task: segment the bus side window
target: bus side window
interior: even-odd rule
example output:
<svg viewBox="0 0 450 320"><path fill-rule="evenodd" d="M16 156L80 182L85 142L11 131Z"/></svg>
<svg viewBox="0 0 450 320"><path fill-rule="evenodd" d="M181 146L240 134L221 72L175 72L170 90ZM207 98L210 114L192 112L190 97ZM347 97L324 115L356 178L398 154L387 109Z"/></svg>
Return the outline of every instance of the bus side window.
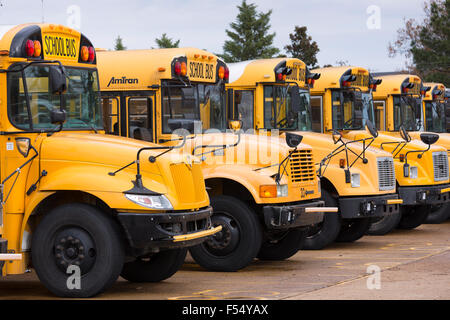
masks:
<svg viewBox="0 0 450 320"><path fill-rule="evenodd" d="M375 121L376 126L379 131L384 131L386 130L385 121L385 115L384 102L383 102L377 101L379 102L374 102L375 116Z"/></svg>
<svg viewBox="0 0 450 320"><path fill-rule="evenodd" d="M120 135L119 129L118 114L119 102L119 98L102 98L102 104L104 126L106 133L117 135Z"/></svg>
<svg viewBox="0 0 450 320"><path fill-rule="evenodd" d="M152 141L153 140L151 120L151 99L147 97L129 97L128 100L128 110L129 134L130 138L148 141Z"/></svg>
<svg viewBox="0 0 450 320"><path fill-rule="evenodd" d="M394 97L393 98L394 124L394 131L398 131L402 122L401 111L401 105L400 98L396 96Z"/></svg>
<svg viewBox="0 0 450 320"><path fill-rule="evenodd" d="M242 121L243 125L242 126L242 130L253 129L254 113L254 96L253 91L247 90L235 90L235 99L234 97L235 105L235 109L238 113L238 119Z"/></svg>
<svg viewBox="0 0 450 320"><path fill-rule="evenodd" d="M312 126L312 131L315 132L322 133L322 98L320 97L311 97L310 102L311 106Z"/></svg>

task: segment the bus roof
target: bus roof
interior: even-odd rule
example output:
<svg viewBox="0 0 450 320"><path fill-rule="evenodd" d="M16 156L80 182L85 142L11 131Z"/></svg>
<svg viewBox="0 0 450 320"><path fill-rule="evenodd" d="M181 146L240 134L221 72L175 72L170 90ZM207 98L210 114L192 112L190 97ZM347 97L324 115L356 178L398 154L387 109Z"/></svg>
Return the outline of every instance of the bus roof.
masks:
<svg viewBox="0 0 450 320"><path fill-rule="evenodd" d="M67 63L85 63L96 64L95 51L91 42L82 34L76 30L59 24L37 23L15 25L8 29L3 29L0 35L0 56L8 56L11 58L20 58L28 60L56 60L63 61ZM89 56L89 50L92 46L93 54L93 60L81 60L81 53L82 45L86 47L88 58ZM31 55L29 50L32 47Z"/></svg>
<svg viewBox="0 0 450 320"><path fill-rule="evenodd" d="M236 63L229 63L228 66L230 70L230 85L237 86L246 86L264 82L272 83L276 82L276 69L283 67L287 67L292 69L292 73L286 76L286 81L296 81L299 85L303 86L305 85L306 65L302 60L295 58L272 58L270 59L261 59L244 61Z"/></svg>
<svg viewBox="0 0 450 320"><path fill-rule="evenodd" d="M430 101L435 100L445 100L446 90L447 90L444 84L440 83L428 82L423 84L424 87L428 87L431 89L426 92L426 93L424 97L424 100Z"/></svg>
<svg viewBox="0 0 450 320"><path fill-rule="evenodd" d="M104 51L98 51L98 65L101 90L122 90L126 89L143 90L148 90L151 85L158 85L161 79L172 79L173 63L175 59L183 59L187 64L187 74L190 81L216 82L216 67L218 63L225 65L223 61L215 55L207 51L191 47L187 48L148 49L136 50ZM208 75L208 72L213 72L213 74Z"/></svg>
<svg viewBox="0 0 450 320"><path fill-rule="evenodd" d="M411 87L406 91L415 95L420 95L422 88L422 83L421 78L416 75L399 73L394 73L386 75L375 73L373 75L382 81L380 85L378 85L377 90L373 94L374 98L383 98L393 94L399 94L403 93L404 87L409 84Z"/></svg>
<svg viewBox="0 0 450 320"><path fill-rule="evenodd" d="M357 76L355 81L350 85L353 87L359 87L368 90L369 84L369 80L370 74L368 70L364 68L355 66L340 66L336 67L332 67L320 68L311 70L311 72L322 74L319 79L315 81L314 86L311 90L311 92L322 92L326 90L326 89L341 88L341 80L344 75L353 75Z"/></svg>

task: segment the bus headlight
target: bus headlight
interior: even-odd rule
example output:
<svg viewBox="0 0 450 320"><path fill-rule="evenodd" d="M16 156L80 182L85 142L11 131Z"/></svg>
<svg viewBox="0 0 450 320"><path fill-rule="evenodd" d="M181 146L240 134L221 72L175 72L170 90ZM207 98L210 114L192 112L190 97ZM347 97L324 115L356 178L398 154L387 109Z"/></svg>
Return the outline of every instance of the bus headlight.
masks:
<svg viewBox="0 0 450 320"><path fill-rule="evenodd" d="M152 209L167 210L173 210L173 207L169 200L168 200L166 196L162 195L151 196L149 195L127 194L125 194L125 197L131 201L141 206Z"/></svg>
<svg viewBox="0 0 450 320"><path fill-rule="evenodd" d="M418 167L414 166L411 166L410 169L410 178L413 179L417 179L418 177Z"/></svg>
<svg viewBox="0 0 450 320"><path fill-rule="evenodd" d="M355 173L351 174L351 185L353 188L357 188L360 187L360 174L358 173Z"/></svg>

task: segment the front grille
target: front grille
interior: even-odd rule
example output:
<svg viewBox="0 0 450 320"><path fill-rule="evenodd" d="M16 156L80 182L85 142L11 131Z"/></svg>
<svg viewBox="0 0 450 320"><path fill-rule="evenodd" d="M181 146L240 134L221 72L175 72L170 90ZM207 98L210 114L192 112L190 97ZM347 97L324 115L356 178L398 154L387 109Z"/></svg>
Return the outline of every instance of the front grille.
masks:
<svg viewBox="0 0 450 320"><path fill-rule="evenodd" d="M377 157L377 162L379 182L379 189L380 191L391 190L395 189L396 178L395 177L395 171L394 162L392 158L388 157L379 157L378 159Z"/></svg>
<svg viewBox="0 0 450 320"><path fill-rule="evenodd" d="M200 201L204 198L204 194L205 186L202 173L201 168L199 164L192 164L192 166L182 163L178 164L172 164L170 167L172 175L176 190L181 202L188 203L192 203Z"/></svg>
<svg viewBox="0 0 450 320"><path fill-rule="evenodd" d="M315 166L313 161L312 150L305 149L307 150L297 150L293 152L290 159L290 163L291 181L294 183L299 183L309 181L313 181L316 179L316 175Z"/></svg>
<svg viewBox="0 0 450 320"><path fill-rule="evenodd" d="M433 152L433 159L434 175L435 181L444 181L449 179L449 169L448 156L446 152Z"/></svg>

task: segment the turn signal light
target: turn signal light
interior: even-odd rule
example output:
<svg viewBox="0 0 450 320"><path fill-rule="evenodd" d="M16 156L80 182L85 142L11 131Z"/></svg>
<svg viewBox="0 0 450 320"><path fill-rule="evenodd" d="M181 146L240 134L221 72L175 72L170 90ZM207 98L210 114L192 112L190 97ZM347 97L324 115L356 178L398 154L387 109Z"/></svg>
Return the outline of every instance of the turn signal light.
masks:
<svg viewBox="0 0 450 320"><path fill-rule="evenodd" d="M273 198L277 197L277 186L275 185L264 185L260 186L260 197L263 198Z"/></svg>
<svg viewBox="0 0 450 320"><path fill-rule="evenodd" d="M89 50L87 46L82 46L81 49L81 60L84 61L88 61L89 57Z"/></svg>
<svg viewBox="0 0 450 320"><path fill-rule="evenodd" d="M224 79L225 75L225 68L222 66L220 66L218 71L218 75L220 79Z"/></svg>
<svg viewBox="0 0 450 320"><path fill-rule="evenodd" d="M181 76L186 76L187 72L187 66L185 62L183 62L181 63L180 72Z"/></svg>
<svg viewBox="0 0 450 320"><path fill-rule="evenodd" d="M41 47L41 43L37 40L35 40L33 44L34 44L34 55L35 57L39 57L41 54L42 49Z"/></svg>

